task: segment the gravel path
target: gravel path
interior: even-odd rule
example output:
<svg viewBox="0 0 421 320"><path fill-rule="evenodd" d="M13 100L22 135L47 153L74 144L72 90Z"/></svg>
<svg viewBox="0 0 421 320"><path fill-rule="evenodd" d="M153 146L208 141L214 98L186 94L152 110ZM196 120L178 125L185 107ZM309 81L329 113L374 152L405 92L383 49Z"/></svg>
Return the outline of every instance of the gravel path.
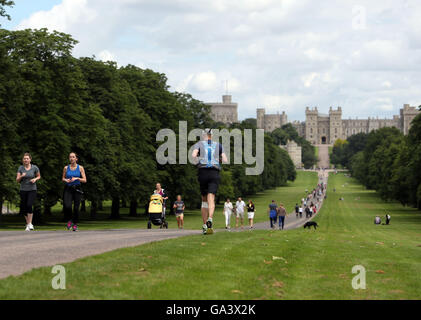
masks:
<svg viewBox="0 0 421 320"><path fill-rule="evenodd" d="M19 275L32 269L35 268L71 262L77 259L88 256L99 254L121 248L135 246L151 242L180 237L190 235L201 234L201 230L156 229L149 230L145 229L128 229L124 230L114 230L80 231L76 232L68 231L44 231L26 232L6 231L0 232L0 279L13 275ZM297 219L295 213L287 215L285 223L285 229L291 229L301 227L305 222L314 218L317 214L309 219L305 219L305 212L302 219ZM255 224L255 229L270 229L269 221ZM319 174L319 181L327 182L327 172L320 171ZM323 205L321 201L319 208Z"/></svg>

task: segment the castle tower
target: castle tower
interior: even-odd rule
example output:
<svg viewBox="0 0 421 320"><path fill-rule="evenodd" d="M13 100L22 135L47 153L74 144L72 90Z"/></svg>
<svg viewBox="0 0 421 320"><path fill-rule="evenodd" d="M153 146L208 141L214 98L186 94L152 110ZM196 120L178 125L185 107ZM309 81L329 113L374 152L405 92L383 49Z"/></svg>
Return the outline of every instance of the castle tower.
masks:
<svg viewBox="0 0 421 320"><path fill-rule="evenodd" d="M287 124L288 123L288 119L286 114L284 110L281 115L281 127Z"/></svg>
<svg viewBox="0 0 421 320"><path fill-rule="evenodd" d="M317 144L319 140L318 133L318 111L316 106L313 110L308 107L306 107L306 111L305 130L305 139L313 144Z"/></svg>
<svg viewBox="0 0 421 320"><path fill-rule="evenodd" d="M265 129L265 109L263 108L258 108L257 111L257 128L260 129Z"/></svg>
<svg viewBox="0 0 421 320"><path fill-rule="evenodd" d="M411 107L409 104L405 104L403 108L401 109L400 110L400 124L399 126L401 131L406 135L409 133L409 128L410 130L412 120L419 114L421 113L416 107Z"/></svg>
<svg viewBox="0 0 421 320"><path fill-rule="evenodd" d="M211 116L213 120L217 122L221 122L225 124L230 124L238 122L238 104L232 101L232 95L222 95L222 102L205 103L211 107Z"/></svg>
<svg viewBox="0 0 421 320"><path fill-rule="evenodd" d="M334 144L336 140L341 138L342 136L342 131L343 127L342 122L342 110L340 106L337 110L333 110L331 106L329 112L329 113L329 129L330 127L329 142L330 144Z"/></svg>

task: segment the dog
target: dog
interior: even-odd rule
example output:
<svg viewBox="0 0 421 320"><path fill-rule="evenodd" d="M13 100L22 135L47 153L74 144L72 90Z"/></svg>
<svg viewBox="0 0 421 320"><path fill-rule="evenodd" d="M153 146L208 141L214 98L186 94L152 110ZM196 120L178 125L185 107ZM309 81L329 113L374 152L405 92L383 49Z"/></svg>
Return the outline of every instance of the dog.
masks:
<svg viewBox="0 0 421 320"><path fill-rule="evenodd" d="M311 229L312 225L313 226L315 230L316 230L318 226L317 222L311 221L309 221L305 223L303 227L305 228L303 229L307 228Z"/></svg>

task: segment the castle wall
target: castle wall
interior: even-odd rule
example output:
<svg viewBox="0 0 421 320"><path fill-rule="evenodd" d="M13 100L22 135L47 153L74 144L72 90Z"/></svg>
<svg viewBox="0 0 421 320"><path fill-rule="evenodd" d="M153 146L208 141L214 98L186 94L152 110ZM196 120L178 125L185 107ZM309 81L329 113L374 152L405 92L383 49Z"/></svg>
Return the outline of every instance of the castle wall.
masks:
<svg viewBox="0 0 421 320"><path fill-rule="evenodd" d="M368 133L374 130L386 127L395 127L405 134L408 134L412 121L417 115L421 113L416 107L412 107L406 104L400 111L400 115L396 115L391 119L380 119L376 118L360 119L350 119L348 120L342 119L342 111L341 107L334 109L331 107L328 115L319 113L317 107L313 108L306 107L305 113L306 117L305 122L294 121L292 124L300 136L304 137L308 141L313 144L332 144L338 139L346 139L351 136L358 133ZM265 131L270 132L284 125L287 120L285 112L281 115L277 114L266 114L263 108L257 110L257 120L258 128L266 129Z"/></svg>

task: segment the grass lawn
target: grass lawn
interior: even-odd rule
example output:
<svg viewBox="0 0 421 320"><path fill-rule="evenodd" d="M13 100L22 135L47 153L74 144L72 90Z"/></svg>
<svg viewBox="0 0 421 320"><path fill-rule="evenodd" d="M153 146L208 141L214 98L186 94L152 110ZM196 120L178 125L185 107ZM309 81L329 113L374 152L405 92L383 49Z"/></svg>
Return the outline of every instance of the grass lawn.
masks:
<svg viewBox="0 0 421 320"><path fill-rule="evenodd" d="M315 147L315 155L318 160L319 158L319 147Z"/></svg>
<svg viewBox="0 0 421 320"><path fill-rule="evenodd" d="M314 299L421 299L421 214L413 209L403 207L396 203L383 203L374 192L365 190L357 182L341 173L330 177L328 198L316 219L321 227L316 231L299 229L287 231L250 231L235 233L220 232L210 236L199 235L152 243L132 248L122 249L96 256L84 258L65 265L67 274L66 290L56 291L51 288L51 268L39 268L20 276L0 280L0 299ZM350 283L354 276L351 271L354 265L363 265L366 270L367 290L354 290ZM374 225L373 221L376 214L384 216L386 209L392 217L390 226ZM338 201L341 196L345 201Z"/></svg>
<svg viewBox="0 0 421 320"><path fill-rule="evenodd" d="M297 171L297 178L295 182L290 182L285 186L263 192L252 197L256 207L255 222L267 221L266 209L272 199L278 202L282 201L290 213L297 202L304 196L306 189L311 190L317 185L318 181L317 173L313 172L309 172ZM81 215L81 220L79 224L80 229L86 230L109 229L147 228L147 218L143 213L136 217L130 217L128 214L129 208L121 208L121 219L117 220L110 220L109 217L111 202L104 202L104 211L99 213L96 220L89 220L89 207L87 207L87 212ZM57 205L52 210L52 216L48 218L48 223L44 225L36 226L36 230L63 230L65 224L62 222L61 205ZM24 228L24 219L20 216L4 216L0 226L0 230L11 230L22 231ZM200 210L186 210L185 215L185 229L200 229L202 224ZM222 212L223 208L223 203L217 207L214 217L215 228L221 228L225 227L224 217ZM174 215L166 215L170 228L177 228L177 223ZM139 209L139 213L144 211ZM248 198L243 200L247 202Z"/></svg>

